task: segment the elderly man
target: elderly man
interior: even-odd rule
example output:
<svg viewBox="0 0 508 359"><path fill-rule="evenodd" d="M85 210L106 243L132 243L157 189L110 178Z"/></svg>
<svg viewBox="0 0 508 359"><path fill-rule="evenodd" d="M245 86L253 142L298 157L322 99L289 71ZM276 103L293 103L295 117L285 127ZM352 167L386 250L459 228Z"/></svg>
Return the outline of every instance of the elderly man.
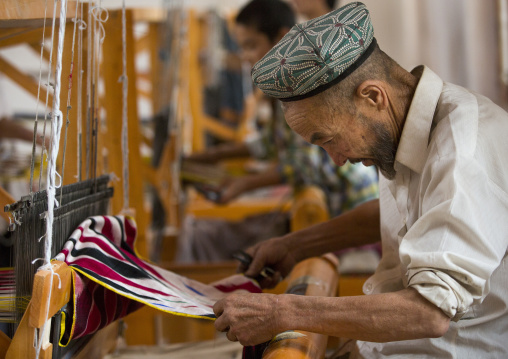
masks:
<svg viewBox="0 0 508 359"><path fill-rule="evenodd" d="M254 258L245 275L256 276L263 266L272 266L278 273L261 285L272 286L300 260L327 252L382 240L383 256L375 273L364 285L366 296L333 298L262 294L229 296L215 304L216 329L227 332L228 338L246 344L260 343L285 330L296 329L356 339L355 357L407 357L414 354L421 358L508 358L506 331L508 327L508 292L506 282L508 275L508 164L505 156L508 152L508 114L485 97L443 81L427 67L421 66L408 73L377 47L367 9L360 3L352 3L324 16L294 27L253 69L253 80L264 92L283 101L286 120L291 128L309 142L322 146L340 166L348 161L377 166L382 174L380 181L380 199L366 203L324 224L261 243L248 250Z"/></svg>

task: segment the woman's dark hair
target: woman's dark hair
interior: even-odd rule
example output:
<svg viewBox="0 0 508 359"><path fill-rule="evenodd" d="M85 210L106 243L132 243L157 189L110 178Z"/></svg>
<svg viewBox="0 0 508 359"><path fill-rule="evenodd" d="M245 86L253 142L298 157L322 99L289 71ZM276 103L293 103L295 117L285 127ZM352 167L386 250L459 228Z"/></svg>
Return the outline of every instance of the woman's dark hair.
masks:
<svg viewBox="0 0 508 359"><path fill-rule="evenodd" d="M326 0L327 5L329 9L329 11L331 11L335 9L336 1L338 0Z"/></svg>
<svg viewBox="0 0 508 359"><path fill-rule="evenodd" d="M290 28L295 25L296 22L294 13L288 4L279 0L253 0L240 10L236 18L236 23L254 28L258 31L264 34L273 42L277 40L281 28Z"/></svg>

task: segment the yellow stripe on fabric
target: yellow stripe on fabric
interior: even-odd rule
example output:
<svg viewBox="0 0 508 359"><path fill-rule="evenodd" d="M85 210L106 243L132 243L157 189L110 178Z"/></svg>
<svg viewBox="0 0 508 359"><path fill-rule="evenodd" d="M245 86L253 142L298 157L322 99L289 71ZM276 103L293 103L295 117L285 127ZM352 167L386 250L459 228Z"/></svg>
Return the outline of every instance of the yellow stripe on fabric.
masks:
<svg viewBox="0 0 508 359"><path fill-rule="evenodd" d="M195 315L182 313L160 308L160 307L147 303L135 297L122 293L121 293L112 287L105 283L100 281L81 270L77 268L72 268L91 280L122 296L130 299L144 304L148 306L163 312L180 316L202 319L214 320L217 318L212 318L205 316Z"/></svg>
<svg viewBox="0 0 508 359"><path fill-rule="evenodd" d="M61 332L59 340L59 346L66 347L69 343L73 336L75 328L76 320L76 310L77 294L75 284L75 276L77 275L76 271L73 267L69 266L71 270L71 282L73 294L72 302L73 310L73 316L71 330L68 340L66 343L62 343L62 339L63 335L65 332L65 312L62 312L62 316L60 325L61 327Z"/></svg>
<svg viewBox="0 0 508 359"><path fill-rule="evenodd" d="M62 311L61 315L60 330L59 345L62 346L61 344L63 336L65 332L65 323L66 315L65 311Z"/></svg>

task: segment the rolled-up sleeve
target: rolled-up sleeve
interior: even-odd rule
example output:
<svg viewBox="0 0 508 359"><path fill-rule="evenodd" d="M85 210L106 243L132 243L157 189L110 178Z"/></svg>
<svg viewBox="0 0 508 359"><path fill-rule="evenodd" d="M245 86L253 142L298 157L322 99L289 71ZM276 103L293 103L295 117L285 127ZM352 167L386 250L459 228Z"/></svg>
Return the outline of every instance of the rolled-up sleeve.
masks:
<svg viewBox="0 0 508 359"><path fill-rule="evenodd" d="M500 264L508 248L508 196L490 177L474 156L467 157L444 156L433 162L425 168L421 178L422 186L426 190L420 192L420 216L410 227L400 240L400 258L407 271L407 285L415 289L424 297L439 308L453 320L457 321L474 305L482 302L489 292L489 280L492 274Z"/></svg>

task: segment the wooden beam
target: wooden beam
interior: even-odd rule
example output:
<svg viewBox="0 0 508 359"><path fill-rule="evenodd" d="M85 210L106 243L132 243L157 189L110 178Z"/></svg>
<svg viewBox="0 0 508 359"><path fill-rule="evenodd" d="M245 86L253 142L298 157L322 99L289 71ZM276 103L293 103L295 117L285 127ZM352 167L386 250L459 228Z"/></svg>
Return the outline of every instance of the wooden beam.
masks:
<svg viewBox="0 0 508 359"><path fill-rule="evenodd" d="M166 225L179 227L181 223L181 219L179 215L179 203L178 193L175 193L175 181L180 181L180 179L175 177L173 170L173 166L176 156L177 136L175 133L171 133L169 138L166 142L164 146L158 169L156 170L155 183L155 187L166 213Z"/></svg>
<svg viewBox="0 0 508 359"><path fill-rule="evenodd" d="M48 320L58 312L70 299L70 294L72 271L64 262L54 261L52 263L53 274L50 270L41 270L36 273L34 280L34 285L31 299L7 351L5 358L10 359L26 358L31 359L36 358L35 348L34 347L35 329L39 329L39 333L46 324L46 330L49 330ZM52 359L52 344L48 342L43 337L43 343L39 355L39 359ZM53 282L50 286L52 275L53 277Z"/></svg>
<svg viewBox="0 0 508 359"><path fill-rule="evenodd" d="M30 302L25 312L8 349L6 354L5 359L17 359L21 358L32 359L36 358L35 348L34 347L35 329L29 325L29 314L32 306L32 302ZM48 343L42 347L39 355L39 359L52 359L52 343Z"/></svg>
<svg viewBox="0 0 508 359"><path fill-rule="evenodd" d="M200 152L205 150L205 135L203 131L202 119L203 115L203 83L199 56L201 49L201 40L200 35L202 32L202 26L195 11L188 11L187 22L187 41L188 61L187 65L188 87L188 96L192 119L193 143L192 148L193 152Z"/></svg>
<svg viewBox="0 0 508 359"><path fill-rule="evenodd" d="M149 23L148 28L148 37L149 43L147 44L150 55L150 71L148 74L147 80L151 82L151 92L152 110L154 114L156 114L164 109L164 107L168 105L163 99L169 99L171 95L169 87L170 82L169 73L160 55L161 46L167 47L162 45L164 40L161 34L163 25L159 23Z"/></svg>
<svg viewBox="0 0 508 359"><path fill-rule="evenodd" d="M43 28L37 28L23 27L25 28L4 29L0 28L0 47L6 47L18 45L24 43L42 43Z"/></svg>
<svg viewBox="0 0 508 359"><path fill-rule="evenodd" d="M40 55L41 50L41 46L40 42L38 43L30 43L28 44L32 49L36 51L36 53ZM50 57L50 53L49 49L45 46L44 45L43 52L43 59L46 60L49 64Z"/></svg>
<svg viewBox="0 0 508 359"><path fill-rule="evenodd" d="M8 213L3 211L5 210L4 209L5 205L15 203L16 201L4 188L0 186L0 217L2 217L8 224L10 221L10 217Z"/></svg>
<svg viewBox="0 0 508 359"><path fill-rule="evenodd" d="M11 342L11 339L2 331L0 331L0 359L4 359Z"/></svg>
<svg viewBox="0 0 508 359"><path fill-rule="evenodd" d="M205 199L197 198L195 191L189 191L189 200L186 207L186 215L190 214L198 218L219 218L234 222L242 220L249 216L272 212L278 210L286 212L290 211L292 204L292 199L284 203L284 194L274 196L267 198L263 197L257 198L240 198L224 205L218 205Z"/></svg>
<svg viewBox="0 0 508 359"><path fill-rule="evenodd" d="M17 27L17 28L25 26L34 27L39 27L43 26L45 16L52 19L54 7L56 2L53 1L47 1L47 9L46 6L46 2L39 0L2 0L0 3L0 27L6 28L13 27ZM69 1L67 5L67 18L71 18L74 16L76 8L76 1ZM57 13L56 11L58 19L60 6L58 6ZM59 4L62 2L57 2Z"/></svg>
<svg viewBox="0 0 508 359"><path fill-rule="evenodd" d="M108 21L104 24L107 35L103 47L103 67L101 71L104 77L105 92L104 101L104 107L106 111L107 123L107 132L104 143L108 152L109 170L119 176L121 180L113 183L115 194L112 200L112 210L114 214L120 213L123 208L123 181L122 170L123 155L121 140L122 118L122 83L118 81L122 74L122 20L121 11L110 11ZM149 220L148 215L144 208L143 187L144 175L138 171L142 168L142 161L140 151L141 138L138 117L134 46L132 11L128 10L126 15L127 25L127 64L128 90L128 133L129 155L129 206L135 209L138 228L138 239L136 243L136 248L141 257L147 258L148 254L147 243L144 241Z"/></svg>
<svg viewBox="0 0 508 359"><path fill-rule="evenodd" d="M38 88L38 82L33 77L22 72L12 65L10 63L0 56L0 71L5 75L36 98L37 98ZM41 86L40 91L40 97L41 101L45 101L47 94L47 89ZM52 104L53 100L53 96L50 92L49 96L49 100L48 104Z"/></svg>
<svg viewBox="0 0 508 359"><path fill-rule="evenodd" d="M35 274L31 301L32 305L29 314L29 325L34 328L42 328L46 321L56 314L70 299L72 271L64 262L58 261L52 261L53 274L50 270L40 270Z"/></svg>
<svg viewBox="0 0 508 359"><path fill-rule="evenodd" d="M142 142L147 146L151 148L153 147L153 138L151 138L145 134L143 132L141 135Z"/></svg>
<svg viewBox="0 0 508 359"><path fill-rule="evenodd" d="M134 22L147 22L158 23L166 21L166 11L161 7L159 8L143 8L133 9L133 18Z"/></svg>
<svg viewBox="0 0 508 359"><path fill-rule="evenodd" d="M209 116L203 114L202 119L202 126L203 126L202 130L209 132L215 136L228 141L234 141L236 138L236 131L222 123L218 120Z"/></svg>
<svg viewBox="0 0 508 359"><path fill-rule="evenodd" d="M143 97L150 100L152 97L152 91L150 90L145 90L138 88L137 91L139 96Z"/></svg>
<svg viewBox="0 0 508 359"><path fill-rule="evenodd" d="M147 34L139 38L135 41L135 46L137 54L138 53L149 50L150 44L150 39L149 34Z"/></svg>

